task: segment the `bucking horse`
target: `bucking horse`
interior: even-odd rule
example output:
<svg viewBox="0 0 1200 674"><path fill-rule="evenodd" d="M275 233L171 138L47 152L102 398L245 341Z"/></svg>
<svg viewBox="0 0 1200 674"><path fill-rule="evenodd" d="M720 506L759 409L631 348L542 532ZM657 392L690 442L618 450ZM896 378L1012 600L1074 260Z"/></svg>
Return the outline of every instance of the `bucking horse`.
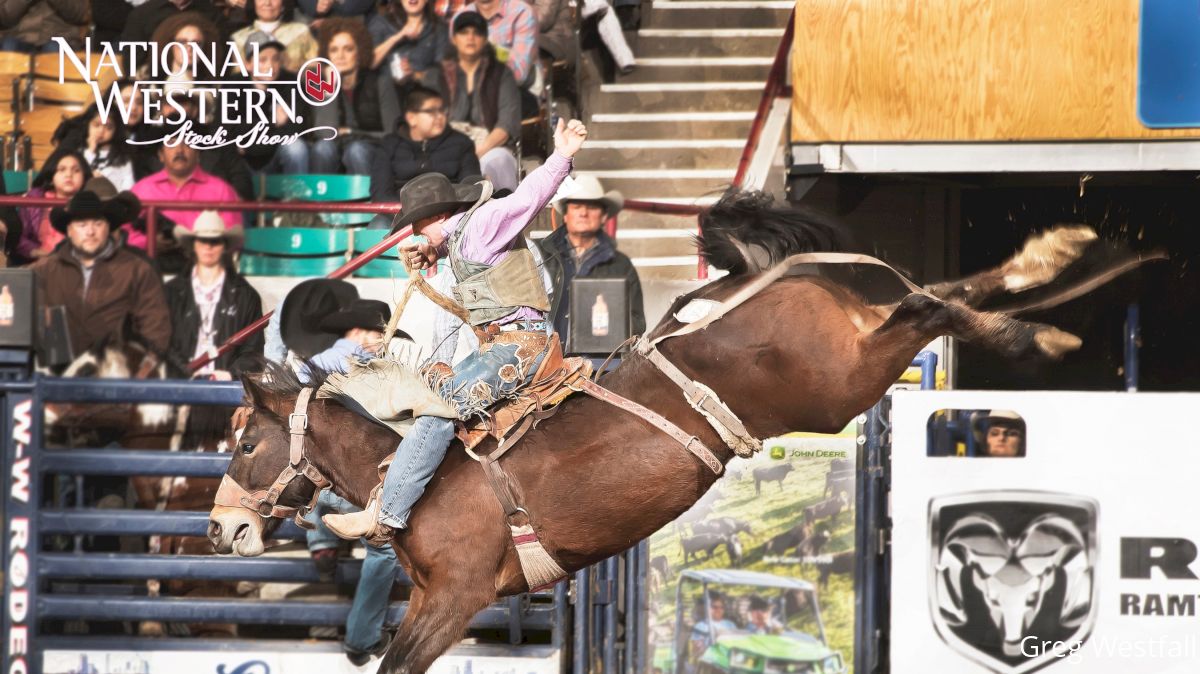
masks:
<svg viewBox="0 0 1200 674"><path fill-rule="evenodd" d="M714 483L729 460L746 450L745 442L795 431L834 433L878 401L929 342L943 334L984 345L1011 359L1055 359L1080 346L1080 339L1053 327L971 307L996 292L1013 292L1045 283L1096 241L1078 226L1051 230L998 270L927 290L916 287L876 259L836 252L831 228L757 193L731 191L701 216L702 250L710 263L730 273L676 300L664 319L600 383L607 394L570 396L505 454L502 462L536 539L562 571L571 572L628 549L689 509ZM240 505L216 505L210 514L209 537L219 552L258 556L280 520L311 500L319 482L328 480L336 492L362 507L380 478L376 466L397 447L398 435L331 398L312 396L287 368L274 368L261 379L245 378L246 401L254 409L234 448L226 478L245 494ZM498 598L530 590L509 519L475 458L453 446L411 515L410 528L396 533L393 544L415 587L400 629L381 661L381 673L421 673L461 638L473 616ZM305 424L291 424L299 398L307 403ZM704 391L704 401L685 398L683 391ZM494 441L474 450L483 456Z"/></svg>

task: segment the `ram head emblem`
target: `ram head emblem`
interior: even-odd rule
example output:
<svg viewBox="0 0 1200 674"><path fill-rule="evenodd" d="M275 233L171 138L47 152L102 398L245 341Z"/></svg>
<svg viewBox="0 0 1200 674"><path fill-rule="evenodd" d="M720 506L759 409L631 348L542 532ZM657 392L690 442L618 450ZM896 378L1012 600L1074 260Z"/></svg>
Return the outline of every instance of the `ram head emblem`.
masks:
<svg viewBox="0 0 1200 674"><path fill-rule="evenodd" d="M944 519L944 528L935 534L932 563L934 619L943 638L961 650L963 643L971 648L971 656L1002 672L1029 671L1036 667L1023 643L1028 637L1066 642L1081 641L1090 630L1094 597L1094 532L1088 529L1094 521L1094 506L1071 510L1053 502L1040 513L1028 511L1032 503L993 501L956 509L958 517ZM953 506L966 505L968 500L959 496ZM1088 517L1078 517L1079 510L1088 511Z"/></svg>

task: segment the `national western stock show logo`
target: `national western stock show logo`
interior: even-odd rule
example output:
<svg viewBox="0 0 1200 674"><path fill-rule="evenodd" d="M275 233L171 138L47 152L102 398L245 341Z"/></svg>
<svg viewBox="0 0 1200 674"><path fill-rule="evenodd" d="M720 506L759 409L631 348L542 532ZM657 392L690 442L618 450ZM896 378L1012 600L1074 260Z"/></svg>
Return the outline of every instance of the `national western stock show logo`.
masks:
<svg viewBox="0 0 1200 674"><path fill-rule="evenodd" d="M933 623L939 636L954 650L996 673L1017 674L1034 671L1078 650L1090 634L1096 619L1096 535L1097 501L1084 497L1033 491L996 491L969 493L933 498L929 507L930 554L929 567L929 598Z"/></svg>
<svg viewBox="0 0 1200 674"><path fill-rule="evenodd" d="M162 143L171 147L182 143L203 151L233 145L243 149L252 145L287 145L308 134L322 134L318 139L334 139L338 129L328 126L318 126L283 134L271 132L273 127L307 122L300 112L300 100L316 108L332 103L340 92L341 77L331 62L321 57L308 60L299 70L295 80L275 80L280 73L260 70L259 44L251 43L245 57L235 43L171 42L161 46L153 42L102 43L95 52L91 38L86 40L82 58L60 37L53 38L59 45L59 82L81 78L91 84L101 121L106 122L113 113L129 126L136 101L140 101L142 124L168 126L169 132L147 140L129 140L129 144L144 145ZM212 132L197 131L192 116L211 123ZM122 94L119 79L133 81L127 97ZM112 75L113 82L105 92L101 86L102 75ZM230 128L246 128L236 135L230 135Z"/></svg>

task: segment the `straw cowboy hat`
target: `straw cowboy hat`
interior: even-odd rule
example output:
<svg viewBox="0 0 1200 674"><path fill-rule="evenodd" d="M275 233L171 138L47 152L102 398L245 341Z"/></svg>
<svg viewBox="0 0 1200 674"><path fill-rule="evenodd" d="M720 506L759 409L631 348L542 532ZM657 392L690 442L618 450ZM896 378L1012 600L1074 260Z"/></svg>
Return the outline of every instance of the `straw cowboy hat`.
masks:
<svg viewBox="0 0 1200 674"><path fill-rule="evenodd" d="M133 219L141 209L140 200L132 192L121 192L109 199L104 199L93 190L84 189L72 197L65 207L54 207L49 214L52 227L59 232L65 234L69 225L72 221L84 219L105 219L113 229Z"/></svg>
<svg viewBox="0 0 1200 674"><path fill-rule="evenodd" d="M486 181L480 181L473 184L464 183L455 185L445 175L437 173L425 173L410 180L401 188L398 197L403 209L398 213L391 229L391 233L426 218L443 213L460 211L469 208L485 196L491 197L491 185Z"/></svg>
<svg viewBox="0 0 1200 674"><path fill-rule="evenodd" d="M988 429L994 425L998 425L1025 428L1025 420L1014 411L997 409L985 412L978 412L972 415L971 422L971 428L977 442L982 443Z"/></svg>
<svg viewBox="0 0 1200 674"><path fill-rule="evenodd" d="M189 239L194 238L202 240L224 240L227 245L240 243L244 236L243 228L240 224L228 228L223 218L214 210L206 210L201 212L194 222L191 229L177 224L174 230L175 239L186 245L190 243Z"/></svg>
<svg viewBox="0 0 1200 674"><path fill-rule="evenodd" d="M573 201L588 201L601 203L605 209L606 215L611 216L623 209L624 199L620 192L613 190L605 192L599 180L592 175L584 173L574 177L574 189L554 202L554 207L560 216L565 215L566 203Z"/></svg>

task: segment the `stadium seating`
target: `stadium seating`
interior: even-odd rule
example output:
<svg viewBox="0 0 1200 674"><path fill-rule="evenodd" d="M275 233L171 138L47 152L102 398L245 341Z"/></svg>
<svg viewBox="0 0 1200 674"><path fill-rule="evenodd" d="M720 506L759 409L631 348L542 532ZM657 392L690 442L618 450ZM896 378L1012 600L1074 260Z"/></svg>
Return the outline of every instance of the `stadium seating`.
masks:
<svg viewBox="0 0 1200 674"><path fill-rule="evenodd" d="M28 191L31 183L31 176L29 171L4 170L3 177L4 194L22 194Z"/></svg>
<svg viewBox="0 0 1200 674"><path fill-rule="evenodd" d="M355 272L355 277L370 278L407 278L408 274L399 258L397 249L393 247ZM353 251L355 256L361 254L380 242L389 233L389 229L362 229L354 232Z"/></svg>
<svg viewBox="0 0 1200 674"><path fill-rule="evenodd" d="M345 263L349 245L349 232L342 229L308 228L249 228L246 234L240 266L242 274L262 276L294 276L303 277L327 275Z"/></svg>
<svg viewBox="0 0 1200 674"><path fill-rule="evenodd" d="M302 174L298 175L266 175L265 196L270 199L317 202L366 201L370 195L370 176L360 175L314 174ZM370 213L324 213L319 215L322 221L331 226L349 226L365 224L371 221L374 215Z"/></svg>

